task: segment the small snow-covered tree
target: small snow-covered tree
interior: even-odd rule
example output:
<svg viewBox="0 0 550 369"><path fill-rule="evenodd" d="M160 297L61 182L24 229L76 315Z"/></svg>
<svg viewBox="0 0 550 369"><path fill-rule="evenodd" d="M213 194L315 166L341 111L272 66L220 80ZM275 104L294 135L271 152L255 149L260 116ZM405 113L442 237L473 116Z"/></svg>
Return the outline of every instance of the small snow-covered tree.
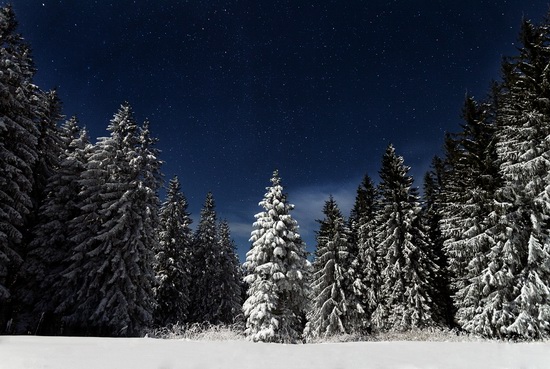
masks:
<svg viewBox="0 0 550 369"><path fill-rule="evenodd" d="M413 328L420 328L439 325L439 322L433 297L435 293L433 284L434 276L437 271L437 266L431 258L431 252L427 237L423 231L419 217L421 210L418 196L412 186L413 178L407 174L409 169L404 165L402 157L396 155L394 147L389 145L383 157L380 173L381 181L379 188L380 194L380 209L377 215L379 250L382 266L379 304L372 317L374 327L379 330L407 330Z"/></svg>
<svg viewBox="0 0 550 369"><path fill-rule="evenodd" d="M246 273L245 281L248 285L247 298L243 307L246 324L245 332L248 338L254 341L277 342L296 342L301 336L304 324L303 320L307 305L309 263L306 257L305 246L298 232L298 225L289 212L295 207L287 202L287 195L283 193L283 189L278 171L275 171L271 179L272 186L268 187L264 199L258 204L265 210L255 215L254 230L251 235L252 248L247 254L245 265Z"/></svg>
<svg viewBox="0 0 550 369"><path fill-rule="evenodd" d="M158 231L159 237L158 247L155 251L156 255L155 269L157 281L155 289L155 296L157 304L154 314L155 324L162 326L166 326L171 324L188 322L189 292L191 282L190 267L190 260L192 239L191 220L190 215L187 211L188 205L187 200L181 191L180 182L176 176L168 184L167 197L160 210Z"/></svg>

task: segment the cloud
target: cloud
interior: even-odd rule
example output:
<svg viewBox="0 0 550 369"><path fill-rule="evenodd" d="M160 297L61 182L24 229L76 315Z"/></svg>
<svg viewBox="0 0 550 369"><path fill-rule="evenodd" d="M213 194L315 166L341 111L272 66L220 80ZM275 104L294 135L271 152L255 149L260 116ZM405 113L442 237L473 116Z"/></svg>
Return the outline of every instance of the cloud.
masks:
<svg viewBox="0 0 550 369"><path fill-rule="evenodd" d="M344 216L348 216L355 200L357 186L360 184L360 178L346 182L337 182L325 183L295 188L285 188L290 203L295 205L295 209L291 213L292 217L298 222L300 235L306 243L308 251L312 252L315 247L315 233L318 229L317 219L322 219L323 215L322 210L325 202L332 194ZM244 261L246 252L248 251L251 245L249 240L252 229L253 231L254 214L262 211L255 200L253 205L252 203L238 209L235 207L232 212L224 214L220 217L227 219L229 223L232 236L237 244L237 250L242 262Z"/></svg>
<svg viewBox="0 0 550 369"><path fill-rule="evenodd" d="M325 202L332 195L343 214L347 217L355 201L356 191L361 180L354 180L354 181L327 183L304 187L289 191L289 202L295 205L295 210L291 213L297 221L300 227L300 233L302 237L306 242L310 251L315 246L315 232L318 228L318 224L315 220L323 218L322 210Z"/></svg>

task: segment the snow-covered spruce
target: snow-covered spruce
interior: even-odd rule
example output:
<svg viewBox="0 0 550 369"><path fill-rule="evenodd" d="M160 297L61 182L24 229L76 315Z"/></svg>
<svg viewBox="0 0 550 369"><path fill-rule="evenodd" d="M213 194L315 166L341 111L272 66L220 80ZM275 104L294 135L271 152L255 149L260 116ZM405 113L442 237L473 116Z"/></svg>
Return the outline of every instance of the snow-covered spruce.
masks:
<svg viewBox="0 0 550 369"><path fill-rule="evenodd" d="M548 221L550 217L550 87L548 83L550 76L550 24L548 20L538 27L525 19L520 36L522 43L519 56L505 62L503 66L503 81L497 114L497 153L504 184L497 194L498 208L495 213L498 223L488 234L497 241L488 256L490 263L482 273L480 289L484 294L470 331L494 337L519 337L525 339L548 337L550 333L550 246Z"/></svg>
<svg viewBox="0 0 550 369"><path fill-rule="evenodd" d="M70 292L57 308L56 312L62 315L67 328L67 333L79 334L120 335L135 335L151 324L154 304L153 292L154 274L152 268L157 239L156 234L158 211L159 162L146 126L139 133L129 104L123 104L108 126L111 136L101 138L89 154L87 166L80 180L83 189L79 197L79 207L83 212L69 224L72 240L75 244L68 267L63 273L58 285L59 289Z"/></svg>
<svg viewBox="0 0 550 369"><path fill-rule="evenodd" d="M306 329L306 335L313 339L353 333L361 329L363 309L359 300L360 296L356 295L353 289L354 273L350 272L355 257L349 252L350 246L349 236L350 232L340 211L332 196L326 201L323 211L325 218L320 221L320 229L317 235L317 248L313 265L311 288L311 306L308 316L308 323Z"/></svg>
<svg viewBox="0 0 550 369"><path fill-rule="evenodd" d="M409 168L403 164L403 158L396 155L394 147L389 145L383 157L380 173L380 203L377 218L380 257L382 266L379 304L372 317L372 322L375 329L404 331L413 328L421 328L439 325L440 321L434 301L435 290L433 281L437 272L437 267L433 260L431 247L425 234L419 217L421 211L418 196L412 186L413 178L407 175Z"/></svg>
<svg viewBox="0 0 550 369"><path fill-rule="evenodd" d="M246 336L253 341L278 342L297 342L301 337L304 324L304 316L307 306L307 281L310 265L306 257L305 246L298 232L297 222L289 215L294 206L288 203L282 187L278 171L275 171L271 179L272 186L268 187L264 199L258 204L265 210L255 215L254 230L251 235L252 248L247 254L244 266L246 275L245 280L248 285L247 297L243 309L246 320Z"/></svg>
<svg viewBox="0 0 550 369"><path fill-rule="evenodd" d="M37 117L37 103L39 91L32 83L34 69L30 54L30 50L16 31L17 22L11 6L0 7L0 80L0 170L0 327L4 328L11 296L8 286L13 283L17 270L22 262L19 249L23 238L26 224L26 218L32 210L33 168L37 160L37 150L39 131L36 123Z"/></svg>
<svg viewBox="0 0 550 369"><path fill-rule="evenodd" d="M86 166L86 148L90 145L86 131L79 128L77 120L74 116L65 123L60 130L62 152L58 158L59 162L55 172L49 179L45 189L46 197L39 209L36 224L32 231L33 238L28 247L28 253L19 275L21 283L17 296L20 312L15 324L17 333L26 333L30 331L45 334L60 334L59 320L51 314L64 297L66 291L57 289L56 284L60 274L67 266L68 259L72 251L73 244L69 238L68 223L81 213L77 201L80 188L79 179Z"/></svg>
<svg viewBox="0 0 550 369"><path fill-rule="evenodd" d="M182 192L178 178L175 177L169 181L166 200L162 205L160 210L158 234L159 241L158 247L155 251L155 272L158 283L154 289L157 304L154 314L154 324L163 327L174 324L187 322L189 304L190 274L191 267L190 262L192 238L192 231L190 227L192 221L187 211L188 203Z"/></svg>

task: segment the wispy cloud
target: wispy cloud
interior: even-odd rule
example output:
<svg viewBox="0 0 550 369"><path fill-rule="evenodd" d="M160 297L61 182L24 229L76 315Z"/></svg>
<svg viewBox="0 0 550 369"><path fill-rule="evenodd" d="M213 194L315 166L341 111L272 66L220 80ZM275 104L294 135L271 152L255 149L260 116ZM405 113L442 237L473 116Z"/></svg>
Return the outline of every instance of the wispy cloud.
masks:
<svg viewBox="0 0 550 369"><path fill-rule="evenodd" d="M318 224L315 220L323 218L322 210L325 202L331 194L335 199L342 212L345 216L349 215L351 209L355 200L357 186L360 182L359 178L345 182L335 182L319 184L296 188L285 188L289 202L295 205L295 209L290 214L296 219L300 228L299 232L306 244L309 251L313 251L315 244L315 232L318 228ZM244 262L245 255L250 247L249 237L253 229L254 215L262 211L262 209L256 205L261 199L256 201L231 213L221 214L222 217L228 220L232 235L237 244L240 258Z"/></svg>
<svg viewBox="0 0 550 369"><path fill-rule="evenodd" d="M315 232L318 228L317 219L322 219L323 215L322 210L325 202L332 194L340 209L346 217L349 213L355 200L356 192L359 180L352 180L354 181L326 183L299 188L289 192L289 201L295 205L295 209L292 214L300 226L300 233L302 237L306 242L310 251L315 246Z"/></svg>

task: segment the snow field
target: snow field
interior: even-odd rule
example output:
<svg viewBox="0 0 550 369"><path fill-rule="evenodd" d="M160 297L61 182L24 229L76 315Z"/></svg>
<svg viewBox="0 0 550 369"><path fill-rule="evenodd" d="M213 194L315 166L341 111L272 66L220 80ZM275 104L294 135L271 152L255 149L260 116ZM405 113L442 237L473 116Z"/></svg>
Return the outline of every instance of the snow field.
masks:
<svg viewBox="0 0 550 369"><path fill-rule="evenodd" d="M365 342L294 345L255 343L244 341L203 341L169 340L146 338L47 337L29 336L0 336L0 368L5 369L203 369L229 368L252 369L308 368L323 369L503 369L545 369L550 367L550 343L457 342Z"/></svg>

